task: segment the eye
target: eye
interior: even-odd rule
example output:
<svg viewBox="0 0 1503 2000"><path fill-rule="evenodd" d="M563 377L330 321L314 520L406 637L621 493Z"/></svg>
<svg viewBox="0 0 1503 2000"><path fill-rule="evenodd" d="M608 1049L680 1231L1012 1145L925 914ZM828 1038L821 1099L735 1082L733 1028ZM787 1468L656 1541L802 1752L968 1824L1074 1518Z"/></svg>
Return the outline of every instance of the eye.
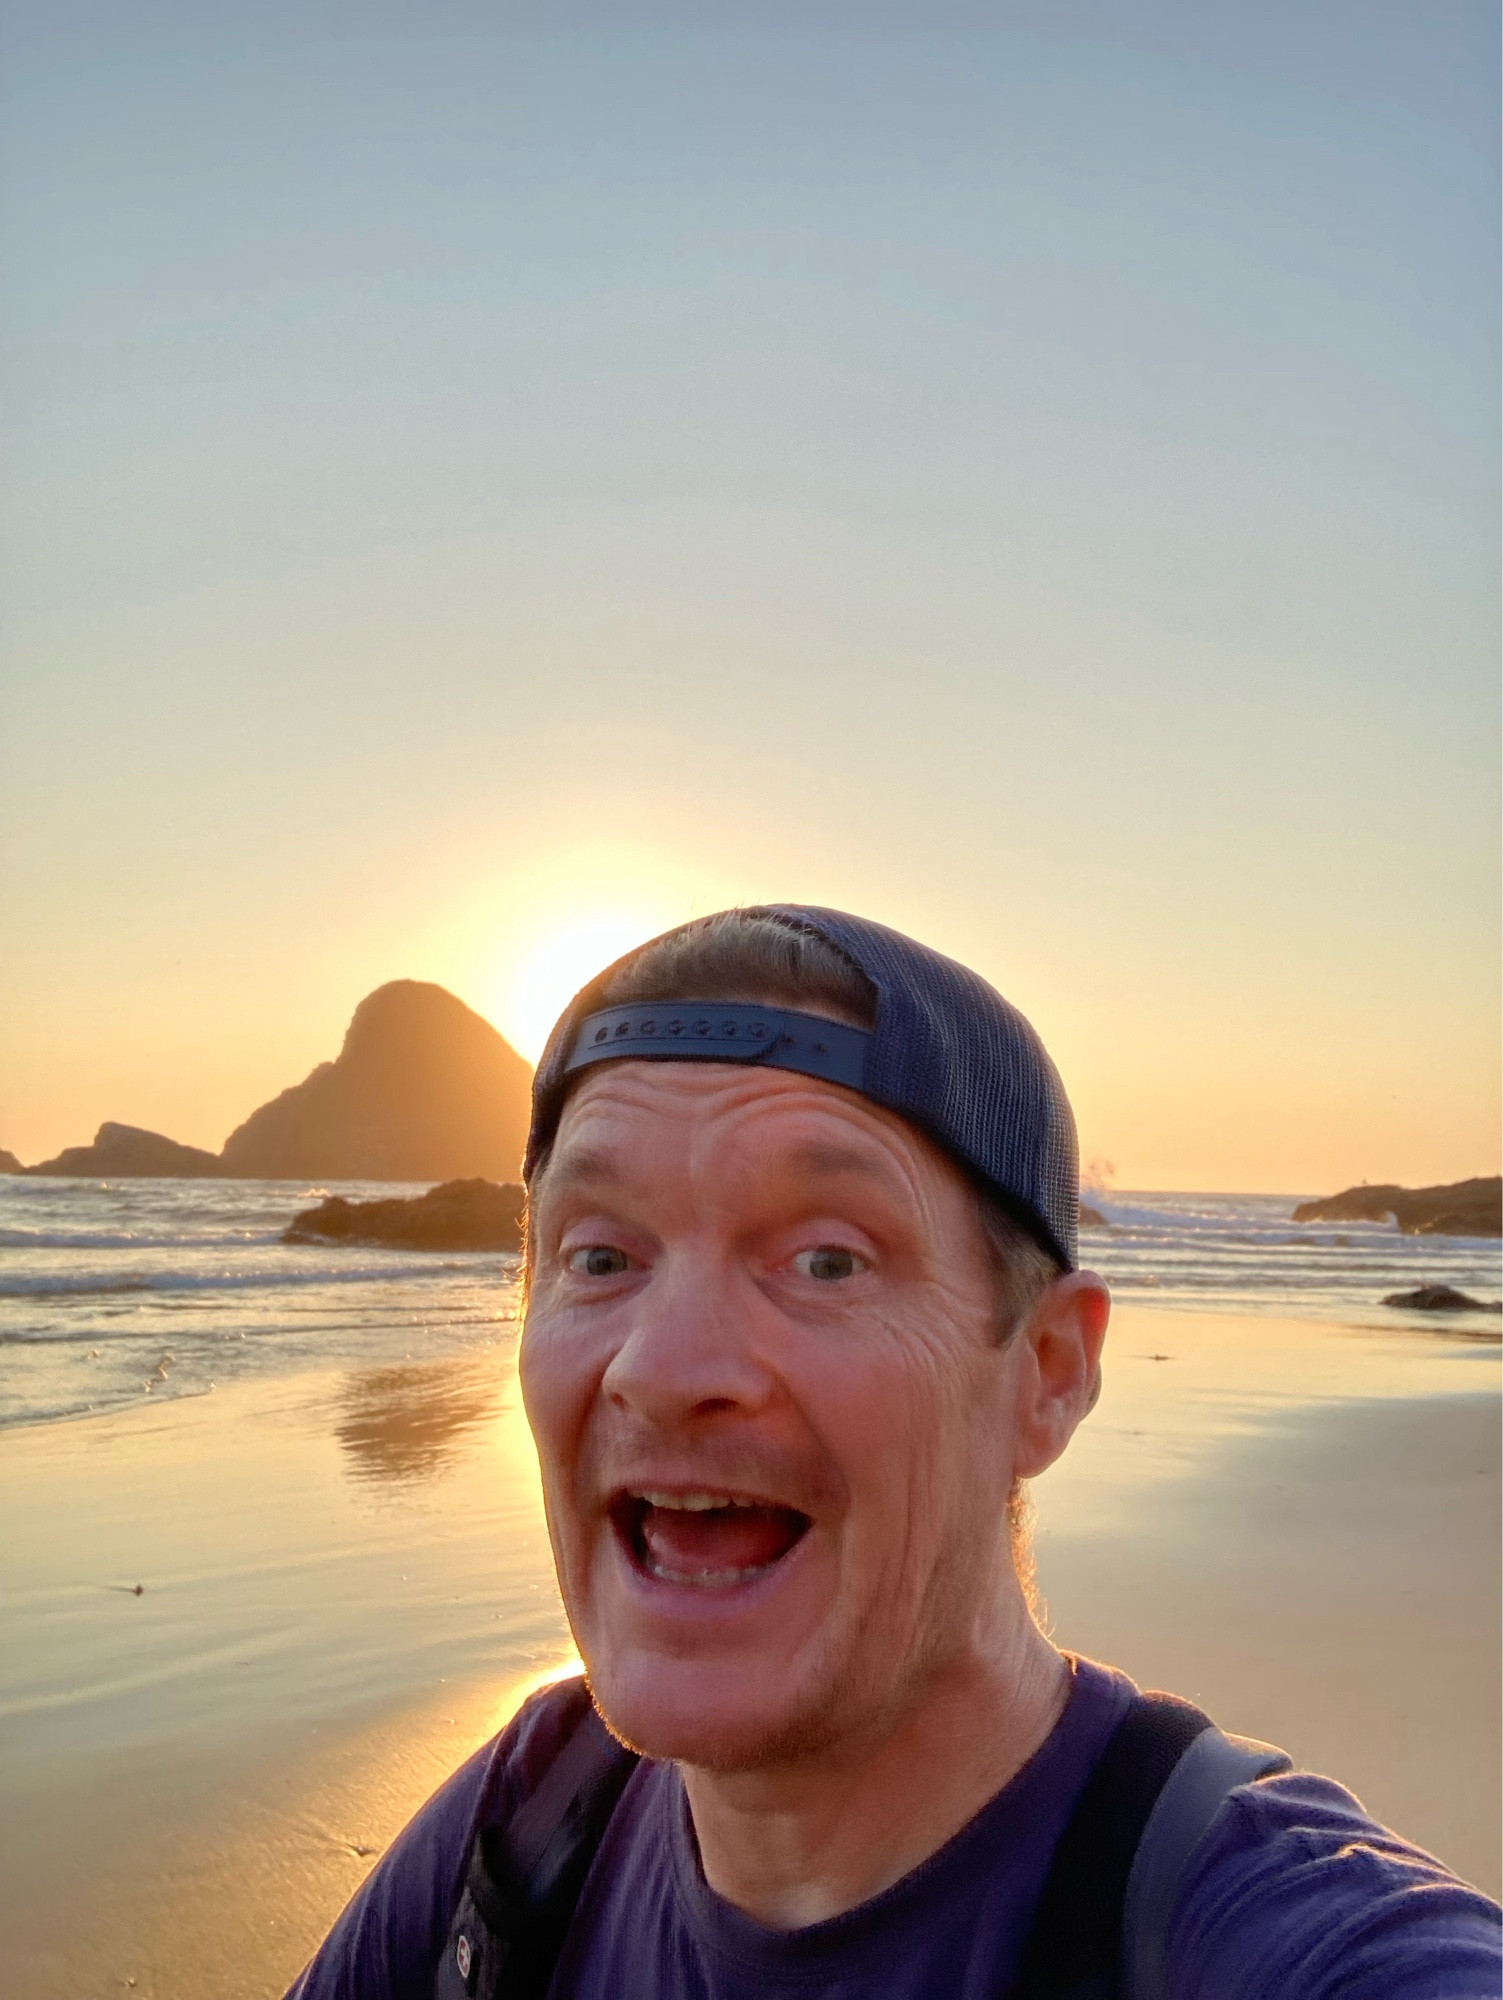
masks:
<svg viewBox="0 0 1503 2000"><path fill-rule="evenodd" d="M606 1278L624 1274L631 1266L632 1260L625 1251L610 1245L586 1245L570 1252L566 1263L570 1271L593 1278Z"/></svg>
<svg viewBox="0 0 1503 2000"><path fill-rule="evenodd" d="M837 1245L822 1245L798 1253L793 1260L795 1268L804 1276L823 1283L834 1283L856 1276L869 1268L867 1261L854 1251Z"/></svg>

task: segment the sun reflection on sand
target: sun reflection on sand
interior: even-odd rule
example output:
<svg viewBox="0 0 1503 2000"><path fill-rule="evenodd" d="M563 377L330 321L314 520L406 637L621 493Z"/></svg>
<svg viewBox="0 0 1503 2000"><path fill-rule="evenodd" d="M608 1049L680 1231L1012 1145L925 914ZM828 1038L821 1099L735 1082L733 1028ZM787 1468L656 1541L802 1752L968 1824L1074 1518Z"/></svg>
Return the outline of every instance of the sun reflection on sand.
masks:
<svg viewBox="0 0 1503 2000"><path fill-rule="evenodd" d="M470 1432L492 1416L501 1390L497 1372L489 1363L443 1361L351 1372L341 1393L341 1412L333 1431L347 1455L347 1468L355 1478L382 1481L408 1481L425 1478L454 1464Z"/></svg>

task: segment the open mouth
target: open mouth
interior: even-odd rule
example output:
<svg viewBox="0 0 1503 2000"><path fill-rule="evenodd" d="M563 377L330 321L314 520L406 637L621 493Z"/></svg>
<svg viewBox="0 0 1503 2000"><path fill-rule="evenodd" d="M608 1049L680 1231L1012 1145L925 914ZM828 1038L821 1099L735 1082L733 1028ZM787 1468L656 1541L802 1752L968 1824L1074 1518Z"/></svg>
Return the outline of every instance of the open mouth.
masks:
<svg viewBox="0 0 1503 2000"><path fill-rule="evenodd" d="M619 1492L609 1511L615 1531L638 1569L661 1582L704 1589L725 1589L754 1580L770 1571L791 1552L812 1524L805 1513L754 1498L715 1491L663 1492L652 1488Z"/></svg>

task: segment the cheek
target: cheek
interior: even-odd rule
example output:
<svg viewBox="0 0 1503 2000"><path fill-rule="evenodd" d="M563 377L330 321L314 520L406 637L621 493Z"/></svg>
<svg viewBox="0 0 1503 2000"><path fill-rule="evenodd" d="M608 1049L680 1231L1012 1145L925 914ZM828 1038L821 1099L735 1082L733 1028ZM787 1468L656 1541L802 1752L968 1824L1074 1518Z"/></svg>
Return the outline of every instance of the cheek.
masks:
<svg viewBox="0 0 1503 2000"><path fill-rule="evenodd" d="M924 1466L943 1454L945 1433L955 1419L943 1375L930 1356L900 1338L873 1339L868 1327L859 1343L800 1356L789 1385L826 1452L840 1468L853 1493L863 1495L865 1512L902 1517L924 1477Z"/></svg>
<svg viewBox="0 0 1503 2000"><path fill-rule="evenodd" d="M567 1339L566 1330L544 1312L535 1310L529 1313L521 1337L518 1364L519 1379L524 1407L545 1471L569 1458L591 1395L588 1357Z"/></svg>
<svg viewBox="0 0 1503 2000"><path fill-rule="evenodd" d="M1010 1481L1011 1452L1008 1375L1000 1352L970 1342L932 1343L896 1338L848 1365L819 1371L822 1378L810 1400L825 1412L824 1442L864 1501L862 1512L875 1530L911 1552L932 1539L948 1539L959 1527L983 1521L1003 1506Z"/></svg>

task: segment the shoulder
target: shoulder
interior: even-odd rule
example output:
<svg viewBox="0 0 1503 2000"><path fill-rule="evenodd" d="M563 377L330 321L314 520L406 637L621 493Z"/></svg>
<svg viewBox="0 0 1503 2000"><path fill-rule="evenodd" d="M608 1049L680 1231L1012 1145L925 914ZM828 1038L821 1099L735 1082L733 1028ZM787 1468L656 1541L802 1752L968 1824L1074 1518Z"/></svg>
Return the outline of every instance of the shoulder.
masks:
<svg viewBox="0 0 1503 2000"><path fill-rule="evenodd" d="M427 1993L443 1948L465 1871L473 1831L482 1814L488 1823L504 1825L553 1759L587 1696L578 1677L544 1687L528 1698L504 1730L474 1753L421 1807L367 1877L287 1996L287 2000L381 2000L394 1993Z"/></svg>
<svg viewBox="0 0 1503 2000"><path fill-rule="evenodd" d="M1187 1867L1169 1939L1169 1992L1178 2000L1281 2000L1294 1993L1306 2000L1460 2000L1496 2000L1502 1963L1498 1907L1427 1854L1373 1819L1345 1788L1313 1774L1289 1773L1240 1787L1230 1794Z"/></svg>

